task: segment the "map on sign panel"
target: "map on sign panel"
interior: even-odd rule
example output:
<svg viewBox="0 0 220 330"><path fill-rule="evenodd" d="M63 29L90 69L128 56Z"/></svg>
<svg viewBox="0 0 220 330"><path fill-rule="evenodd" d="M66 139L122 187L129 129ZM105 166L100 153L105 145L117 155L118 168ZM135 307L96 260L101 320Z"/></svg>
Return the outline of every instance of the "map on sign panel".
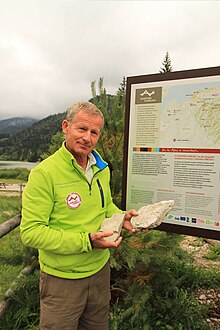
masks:
<svg viewBox="0 0 220 330"><path fill-rule="evenodd" d="M213 148L220 143L220 128L219 124L220 120L220 86L219 82L206 82L208 83L195 84L177 85L169 87L165 87L163 90L163 96L161 118L161 133L160 137L164 144L165 145L180 147L184 144L185 147L201 148L201 144L203 148Z"/></svg>

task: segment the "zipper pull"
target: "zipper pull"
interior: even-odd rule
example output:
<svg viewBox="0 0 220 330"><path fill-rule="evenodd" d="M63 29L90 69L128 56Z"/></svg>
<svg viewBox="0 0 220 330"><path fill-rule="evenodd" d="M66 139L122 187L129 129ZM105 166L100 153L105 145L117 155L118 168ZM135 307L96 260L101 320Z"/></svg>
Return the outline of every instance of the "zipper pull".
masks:
<svg viewBox="0 0 220 330"><path fill-rule="evenodd" d="M104 207L104 193L100 182L98 178L97 180L97 183L99 188L101 199L101 203L103 209Z"/></svg>

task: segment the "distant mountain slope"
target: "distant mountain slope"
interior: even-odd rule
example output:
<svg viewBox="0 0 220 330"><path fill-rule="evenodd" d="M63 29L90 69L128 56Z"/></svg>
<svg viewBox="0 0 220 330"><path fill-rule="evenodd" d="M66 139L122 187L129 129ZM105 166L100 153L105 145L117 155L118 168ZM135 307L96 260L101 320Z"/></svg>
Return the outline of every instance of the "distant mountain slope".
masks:
<svg viewBox="0 0 220 330"><path fill-rule="evenodd" d="M13 118L6 119L4 120L0 120L0 134L6 134L13 135L31 126L38 121L37 119L26 117L15 117Z"/></svg>
<svg viewBox="0 0 220 330"><path fill-rule="evenodd" d="M0 159L5 160L15 160L36 161L39 159L41 154L47 151L50 144L52 136L61 130L62 119L63 120L65 116L65 112L59 114L51 115L35 123L30 127L8 138L3 138L0 142Z"/></svg>

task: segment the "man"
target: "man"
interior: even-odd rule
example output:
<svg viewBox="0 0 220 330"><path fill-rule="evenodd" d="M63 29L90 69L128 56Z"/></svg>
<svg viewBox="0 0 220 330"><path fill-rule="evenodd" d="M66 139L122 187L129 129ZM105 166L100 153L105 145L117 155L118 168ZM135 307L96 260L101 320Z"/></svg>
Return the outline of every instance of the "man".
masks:
<svg viewBox="0 0 220 330"><path fill-rule="evenodd" d="M96 106L88 102L76 104L68 108L66 118L62 124L62 129L65 135L66 139L61 148L32 170L27 184L23 193L23 204L21 228L21 238L24 244L39 250L39 259L41 271L40 280L40 304L41 309L40 322L41 330L76 330L107 330L110 294L110 270L108 261L110 256L108 248L116 248L121 242L121 237L115 242L110 242L104 239L114 232L99 232L100 225L106 217L111 217L114 213L121 212L112 201L109 183L110 177L108 165L94 149L99 139L104 120L101 112ZM130 222L131 217L139 214L136 210L130 210L125 213L124 220L124 228L129 230L134 231Z"/></svg>

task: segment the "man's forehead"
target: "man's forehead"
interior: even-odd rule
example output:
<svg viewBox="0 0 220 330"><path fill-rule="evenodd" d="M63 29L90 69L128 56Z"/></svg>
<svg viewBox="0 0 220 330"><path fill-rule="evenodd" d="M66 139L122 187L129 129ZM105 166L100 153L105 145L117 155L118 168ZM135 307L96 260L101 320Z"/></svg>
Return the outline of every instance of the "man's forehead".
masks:
<svg viewBox="0 0 220 330"><path fill-rule="evenodd" d="M98 126L103 124L103 118L101 116L94 114L90 114L83 112L80 111L77 115L74 121L77 124L82 124L89 123L93 124L98 125Z"/></svg>

